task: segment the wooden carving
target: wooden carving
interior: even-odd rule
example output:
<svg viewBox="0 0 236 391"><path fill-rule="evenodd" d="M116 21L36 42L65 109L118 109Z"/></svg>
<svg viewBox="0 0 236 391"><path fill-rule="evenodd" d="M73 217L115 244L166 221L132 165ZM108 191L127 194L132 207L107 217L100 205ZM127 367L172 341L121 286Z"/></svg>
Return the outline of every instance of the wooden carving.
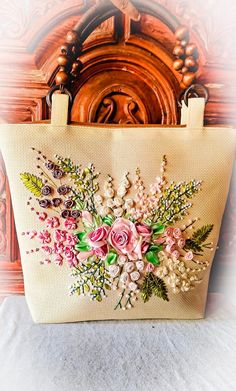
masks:
<svg viewBox="0 0 236 391"><path fill-rule="evenodd" d="M137 8L135 8L131 0L110 0L119 10L130 18L135 21L139 21L141 16Z"/></svg>

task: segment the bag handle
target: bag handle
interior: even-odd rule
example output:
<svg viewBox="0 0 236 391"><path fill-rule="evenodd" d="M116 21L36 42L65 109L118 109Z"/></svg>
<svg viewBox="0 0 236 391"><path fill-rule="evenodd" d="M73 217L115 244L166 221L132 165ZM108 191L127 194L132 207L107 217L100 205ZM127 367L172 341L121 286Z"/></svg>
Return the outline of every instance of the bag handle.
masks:
<svg viewBox="0 0 236 391"><path fill-rule="evenodd" d="M209 98L209 94L208 89L204 86L200 84L193 84L183 93L182 93L178 102L178 103L181 108L181 125L186 125L190 129L198 128L202 128L204 124L204 115L206 103L207 103Z"/></svg>

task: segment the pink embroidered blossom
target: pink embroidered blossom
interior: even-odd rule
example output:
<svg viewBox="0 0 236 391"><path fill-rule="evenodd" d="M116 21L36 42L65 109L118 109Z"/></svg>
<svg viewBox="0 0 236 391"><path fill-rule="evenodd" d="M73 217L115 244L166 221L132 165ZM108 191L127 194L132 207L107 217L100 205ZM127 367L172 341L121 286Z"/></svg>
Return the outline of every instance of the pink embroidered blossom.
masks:
<svg viewBox="0 0 236 391"><path fill-rule="evenodd" d="M165 238L161 237L158 238L153 240L154 243L157 244L163 244L165 242Z"/></svg>
<svg viewBox="0 0 236 391"><path fill-rule="evenodd" d="M66 229L73 230L75 230L77 227L76 220L72 217L68 217L65 221L64 226L65 224Z"/></svg>
<svg viewBox="0 0 236 391"><path fill-rule="evenodd" d="M55 240L55 241L59 242L63 242L65 241L67 236L67 232L66 231L60 230L57 229L55 232L54 236Z"/></svg>
<svg viewBox="0 0 236 391"><path fill-rule="evenodd" d="M48 218L46 222L47 223L47 227L50 228L58 228L60 225L59 219L56 217L51 217L53 218Z"/></svg>
<svg viewBox="0 0 236 391"><path fill-rule="evenodd" d="M76 236L71 234L67 234L67 238L66 240L68 245L71 246L75 246L77 244L78 240Z"/></svg>
<svg viewBox="0 0 236 391"><path fill-rule="evenodd" d="M57 255L56 256L54 260L55 264L59 265L57 266L62 266L63 264L63 257L59 254Z"/></svg>
<svg viewBox="0 0 236 391"><path fill-rule="evenodd" d="M67 261L71 268L72 267L76 267L78 263L75 253L68 248L66 248L64 253Z"/></svg>
<svg viewBox="0 0 236 391"><path fill-rule="evenodd" d="M174 228L170 227L168 227L165 231L165 235L167 236L171 236L169 237L173 236L173 234Z"/></svg>
<svg viewBox="0 0 236 391"><path fill-rule="evenodd" d="M56 242L58 243L54 243L54 250L53 250L55 254L62 254L64 251L64 246L62 242Z"/></svg>
<svg viewBox="0 0 236 391"><path fill-rule="evenodd" d="M180 228L176 228L173 230L173 234L174 238L178 239L182 237L182 232Z"/></svg>
<svg viewBox="0 0 236 391"><path fill-rule="evenodd" d="M167 245L165 249L168 253L172 253L175 249L175 245Z"/></svg>
<svg viewBox="0 0 236 391"><path fill-rule="evenodd" d="M146 243L150 243L152 235L152 229L148 226L145 224L136 224L136 229L138 233L143 239Z"/></svg>
<svg viewBox="0 0 236 391"><path fill-rule="evenodd" d="M87 252L80 252L77 256L77 258L79 262L83 262L89 258L90 256L94 255L94 252L93 251L89 251Z"/></svg>
<svg viewBox="0 0 236 391"><path fill-rule="evenodd" d="M36 237L37 235L37 231L33 230L28 233L27 234L30 239L32 239Z"/></svg>
<svg viewBox="0 0 236 391"><path fill-rule="evenodd" d="M105 259L106 255L107 257L108 251L108 247L109 246L105 245L104 246L97 248L94 250L95 256L96 254L99 258L104 259Z"/></svg>
<svg viewBox="0 0 236 391"><path fill-rule="evenodd" d="M46 230L44 230L38 233L38 237L39 241L43 243L43 244L47 243L47 244L51 242L51 234Z"/></svg>
<svg viewBox="0 0 236 391"><path fill-rule="evenodd" d="M186 243L185 239L182 238L178 240L178 247L182 249L182 247L183 249Z"/></svg>
<svg viewBox="0 0 236 391"><path fill-rule="evenodd" d="M47 215L44 211L43 213L39 213L38 217L41 222L42 220L42 222L46 220L47 216Z"/></svg>
<svg viewBox="0 0 236 391"><path fill-rule="evenodd" d="M49 255L52 254L53 249L51 247L47 246L43 246L41 247L42 251L43 251L47 254Z"/></svg>
<svg viewBox="0 0 236 391"><path fill-rule="evenodd" d="M175 244L175 240L171 237L167 237L166 240L166 244L170 246L173 246Z"/></svg>
<svg viewBox="0 0 236 391"><path fill-rule="evenodd" d="M110 232L108 237L109 241L113 248L115 248L119 254L129 255L129 259L134 260L141 256L141 244L138 233L136 229L135 224L128 220L122 218L118 218L113 225Z"/></svg>
<svg viewBox="0 0 236 391"><path fill-rule="evenodd" d="M150 243L144 242L142 242L141 247L141 253L144 254L147 252L150 245Z"/></svg>
<svg viewBox="0 0 236 391"><path fill-rule="evenodd" d="M180 256L180 255L179 251L175 250L172 252L172 257L176 258L177 260Z"/></svg>
<svg viewBox="0 0 236 391"><path fill-rule="evenodd" d="M103 225L95 230L95 231L90 232L88 235L88 241L90 245L94 248L98 248L102 247L106 244L106 240L111 229L109 226L105 225Z"/></svg>
<svg viewBox="0 0 236 391"><path fill-rule="evenodd" d="M146 272L153 272L155 268L155 266L153 264L149 263L148 264L146 267Z"/></svg>
<svg viewBox="0 0 236 391"><path fill-rule="evenodd" d="M185 256L185 260L191 261L193 258L193 253L194 252L191 251L187 252Z"/></svg>
<svg viewBox="0 0 236 391"><path fill-rule="evenodd" d="M90 212L86 211L82 211L82 220L86 220L88 223L92 225L93 223L93 218Z"/></svg>

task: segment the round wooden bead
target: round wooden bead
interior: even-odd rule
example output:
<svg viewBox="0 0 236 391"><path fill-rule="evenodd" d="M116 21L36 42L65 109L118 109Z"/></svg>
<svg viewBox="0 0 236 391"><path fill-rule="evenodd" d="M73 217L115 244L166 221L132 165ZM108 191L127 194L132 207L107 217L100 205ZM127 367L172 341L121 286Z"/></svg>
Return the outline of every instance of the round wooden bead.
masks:
<svg viewBox="0 0 236 391"><path fill-rule="evenodd" d="M184 66L181 70L181 73L184 74L190 71L189 70L188 68Z"/></svg>
<svg viewBox="0 0 236 391"><path fill-rule="evenodd" d="M61 53L64 54L69 54L71 50L71 46L67 43L65 43L61 45Z"/></svg>
<svg viewBox="0 0 236 391"><path fill-rule="evenodd" d="M65 54L63 54L63 53L59 55L57 60L59 65L65 67L71 62L69 57Z"/></svg>
<svg viewBox="0 0 236 391"><path fill-rule="evenodd" d="M71 50L72 52L73 57L76 58L81 54L81 44L80 46L79 42L75 45L77 46L73 46Z"/></svg>
<svg viewBox="0 0 236 391"><path fill-rule="evenodd" d="M199 55L197 46L195 44L191 43L189 43L186 47L186 56L191 56L195 58L195 59L198 58Z"/></svg>
<svg viewBox="0 0 236 391"><path fill-rule="evenodd" d="M58 85L62 84L66 84L67 83L69 78L68 74L64 71L61 71L61 70L57 73L56 78L56 84Z"/></svg>
<svg viewBox="0 0 236 391"><path fill-rule="evenodd" d="M78 36L76 31L72 30L68 32L66 38L67 43L71 44L75 44L78 40Z"/></svg>
<svg viewBox="0 0 236 391"><path fill-rule="evenodd" d="M185 26L180 26L176 29L175 34L175 36L177 40L181 41L184 40L188 41L189 37L189 32L187 27Z"/></svg>
<svg viewBox="0 0 236 391"><path fill-rule="evenodd" d="M188 42L188 41L186 38L185 40L181 40L180 43L180 44L182 47L186 47L186 46Z"/></svg>
<svg viewBox="0 0 236 391"><path fill-rule="evenodd" d="M193 82L196 76L196 74L192 72L188 72L184 74L183 79L183 84L187 87L189 87Z"/></svg>
<svg viewBox="0 0 236 391"><path fill-rule="evenodd" d="M196 66L196 60L193 58L195 57L189 56L187 57L186 58L184 63L187 68L191 68Z"/></svg>
<svg viewBox="0 0 236 391"><path fill-rule="evenodd" d="M184 57L185 53L185 51L181 45L176 45L173 50L173 54L176 56L182 58L180 57Z"/></svg>
<svg viewBox="0 0 236 391"><path fill-rule="evenodd" d="M179 58L180 59L175 60L173 64L173 68L177 71L178 71L183 67L184 63L184 62L183 60Z"/></svg>
<svg viewBox="0 0 236 391"><path fill-rule="evenodd" d="M82 69L83 65L83 63L81 61L77 60L78 61L74 61L72 65L72 72L78 72Z"/></svg>

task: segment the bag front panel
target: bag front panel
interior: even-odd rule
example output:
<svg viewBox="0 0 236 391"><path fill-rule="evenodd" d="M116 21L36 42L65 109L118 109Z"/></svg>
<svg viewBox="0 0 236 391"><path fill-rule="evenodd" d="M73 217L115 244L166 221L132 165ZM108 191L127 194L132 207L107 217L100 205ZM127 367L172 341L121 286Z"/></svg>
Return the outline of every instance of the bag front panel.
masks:
<svg viewBox="0 0 236 391"><path fill-rule="evenodd" d="M103 128L80 126L62 126L58 127L43 124L2 125L1 134L1 146L9 178L24 275L26 296L33 318L37 322L65 322L104 319L161 318L202 318L204 314L210 269L218 239L220 226L229 187L235 148L235 131L218 129L190 130L182 128ZM131 297L126 290L122 299L124 285L118 289L106 291L106 297L99 301L90 301L88 295L69 295L70 286L74 283L73 269L64 261L60 267L60 241L56 244L57 252L52 256L57 258L57 263L44 264L45 258L51 258L42 252L41 247L52 246L42 234L40 240L46 241L40 245L33 241L45 230L52 234L57 228L50 219L49 227L44 226L48 218L56 217L61 221L61 210L57 208L41 208L37 195L30 194L24 183L29 184L29 178L23 177L23 184L20 178L21 174L30 173L40 179L41 166L49 177L48 184L53 180L58 186L71 183L66 174L61 178L54 178L42 162L42 155L49 161L55 161L55 154L64 158L70 157L74 163L88 168L90 162L100 174L98 179L99 189L96 194L114 205L106 210L107 205L96 205L97 209L101 210L96 228L106 225L109 230L109 239L112 246L105 250L95 240L94 246L87 239L95 228L87 228L86 244L82 239L79 254L80 262L87 250L91 257L102 257L106 269L113 273L114 281L118 281L116 272L129 266L119 264L119 259L135 264L143 259L149 277L165 264L170 275L165 275L166 269L159 276L167 284L169 301L158 298L152 285L153 292L144 304L140 294L148 294L136 280L138 270L129 271L130 282L138 286ZM196 283L194 289L172 293L178 290L178 282L172 278L174 273L181 277L185 272L171 270L180 261L179 256L175 251L191 257L191 253L198 253L197 249L191 249L190 243L182 250L171 244L171 238L167 235L168 223L152 225L148 229L152 230L152 244L143 226L142 222L150 220L150 216L145 216L145 205L156 200L173 181L176 186L181 182L188 184L194 180L201 182L197 191L185 201L192 204L183 219L170 224L169 228L180 228L185 235L184 228L193 220L193 231L187 229L184 241L190 241L193 233L202 227L213 226L209 233L209 240L203 245L198 243L200 254L195 256L198 264L189 263L190 267L201 268L201 283ZM143 245L144 250L137 245L122 247L116 230L118 226ZM136 209L129 206L132 218L122 215L122 202L128 203L137 198L137 192L141 198L138 217ZM85 232L80 216L76 229L73 229L73 222L67 219L71 235L76 231ZM73 262L71 251L67 248L67 255L71 266ZM170 241L168 258L164 251L167 247L166 240ZM91 215L90 211L84 218L88 226ZM39 214L47 213L45 221L39 220ZM106 217L113 213L117 213L109 223ZM119 305L120 298L129 303L127 306ZM206 268L201 267L204 262L210 263ZM144 268L138 274L144 278ZM159 183L164 178L169 184ZM160 165L166 171L160 174ZM132 301L136 292L138 300ZM34 235L33 231L37 232L37 236L30 239ZM214 242L208 249L208 242ZM171 237L177 243L179 237L175 238ZM165 299L165 292L160 290L162 294ZM61 224L64 228L65 218ZM128 182L127 189L123 185ZM118 188L121 195L117 196ZM122 190L127 193L122 196ZM167 208L172 208L169 203Z"/></svg>

